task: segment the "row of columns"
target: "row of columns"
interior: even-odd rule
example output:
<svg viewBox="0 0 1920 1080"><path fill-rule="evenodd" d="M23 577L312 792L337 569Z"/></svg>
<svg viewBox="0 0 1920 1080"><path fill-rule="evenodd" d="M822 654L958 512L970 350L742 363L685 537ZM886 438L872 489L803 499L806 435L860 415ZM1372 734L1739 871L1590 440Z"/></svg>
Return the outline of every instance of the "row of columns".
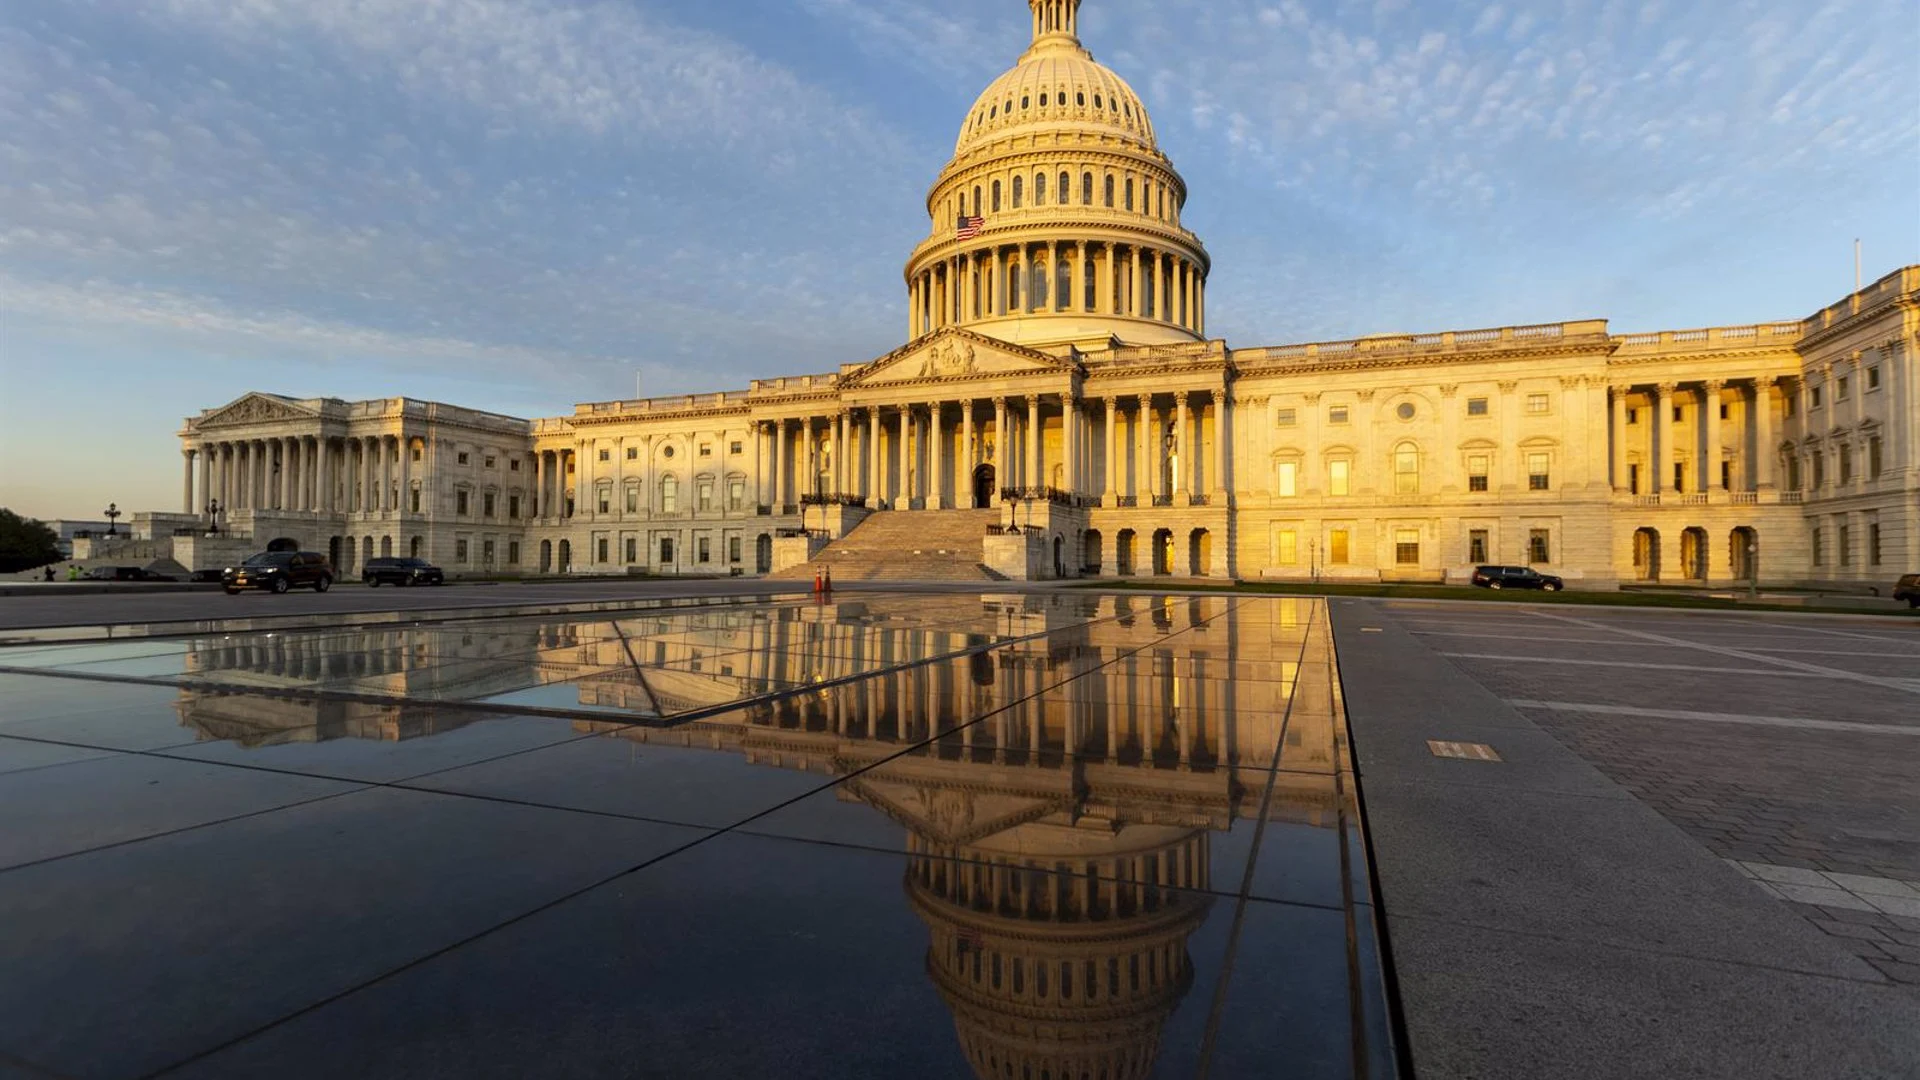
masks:
<svg viewBox="0 0 1920 1080"><path fill-rule="evenodd" d="M1095 459L1096 413L1072 393L991 398L991 415L981 415L981 399L867 407L821 416L767 421L755 432L765 456L757 490L758 503L784 512L810 494L856 499L875 506L943 508L973 505L973 476L981 464L993 467L987 505L998 506L1000 490L1053 488L1089 497L1098 471L1104 505L1117 505L1123 496L1146 506L1156 499L1209 494L1224 503L1227 489L1225 393L1208 390L1215 430L1206 467L1196 471L1202 439L1196 405L1188 392L1174 393L1156 407L1156 395L1106 396L1098 402L1105 455ZM1050 461L1042 435L1049 412L1059 416L1064 438L1056 461ZM1124 416L1132 430L1131 475L1122 480L1125 447L1119 440Z"/></svg>
<svg viewBox="0 0 1920 1080"><path fill-rule="evenodd" d="M573 517L579 508L586 506L588 495L587 484L588 472L581 464L589 447L588 439L577 440L574 448L538 450L534 456L535 474L532 516L539 520L558 520Z"/></svg>
<svg viewBox="0 0 1920 1080"><path fill-rule="evenodd" d="M1684 387L1672 381L1655 384L1650 390L1624 385L1609 388L1612 483L1617 494L1631 492L1628 462L1628 397L1638 392L1651 398L1653 415L1651 469L1646 493L1658 495L1673 488L1675 446L1672 425L1675 400L1683 395L1697 402L1705 446L1699 458L1694 491L1719 490L1725 457L1720 406L1728 381L1715 379ZM1754 441L1751 481L1753 490L1770 489L1776 485L1774 448L1777 444L1773 406L1775 377L1761 376L1740 381Z"/></svg>
<svg viewBox="0 0 1920 1080"><path fill-rule="evenodd" d="M400 434L367 436L287 436L214 442L183 448L183 514L202 514L216 500L223 511L238 510L332 513L365 513L412 510L402 502L411 484L411 439Z"/></svg>
<svg viewBox="0 0 1920 1080"><path fill-rule="evenodd" d="M1198 264L1176 252L1094 241L1050 241L996 246L956 254L917 273L910 284L910 335L915 338L943 327L1019 314L1051 312L1124 316L1174 324L1204 336L1204 274Z"/></svg>

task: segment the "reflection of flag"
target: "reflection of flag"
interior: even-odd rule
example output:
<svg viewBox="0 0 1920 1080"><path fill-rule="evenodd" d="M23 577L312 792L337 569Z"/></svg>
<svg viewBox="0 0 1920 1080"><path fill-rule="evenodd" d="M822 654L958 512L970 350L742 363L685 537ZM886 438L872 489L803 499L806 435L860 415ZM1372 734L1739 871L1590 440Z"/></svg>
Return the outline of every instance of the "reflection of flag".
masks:
<svg viewBox="0 0 1920 1080"><path fill-rule="evenodd" d="M961 215L958 220L956 239L964 241L976 238L982 230L984 223L984 217Z"/></svg>

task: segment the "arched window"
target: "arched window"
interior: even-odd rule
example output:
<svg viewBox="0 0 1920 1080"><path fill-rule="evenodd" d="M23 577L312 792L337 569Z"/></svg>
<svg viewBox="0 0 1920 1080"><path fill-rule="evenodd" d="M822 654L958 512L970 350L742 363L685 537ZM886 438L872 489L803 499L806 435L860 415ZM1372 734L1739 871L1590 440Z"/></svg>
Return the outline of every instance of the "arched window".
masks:
<svg viewBox="0 0 1920 1080"><path fill-rule="evenodd" d="M1094 105L1095 109L1099 109L1103 107L1103 100L1102 95L1096 93L1094 97Z"/></svg>
<svg viewBox="0 0 1920 1080"><path fill-rule="evenodd" d="M1084 107L1086 104L1086 96L1083 90L1076 93L1076 107Z"/></svg>
<svg viewBox="0 0 1920 1080"><path fill-rule="evenodd" d="M1030 310L1043 312L1047 303L1048 277L1046 263L1036 262L1031 265L1030 302Z"/></svg>
<svg viewBox="0 0 1920 1080"><path fill-rule="evenodd" d="M1002 194L1001 181L995 179L991 185L991 207L992 211L996 212L1000 211Z"/></svg>
<svg viewBox="0 0 1920 1080"><path fill-rule="evenodd" d="M1022 310L1021 286L1022 276L1018 271L1017 265L1010 263L1006 274L1007 284L1006 311L1012 313Z"/></svg>
<svg viewBox="0 0 1920 1080"><path fill-rule="evenodd" d="M982 269L981 289L976 296L976 304L984 308L984 314L988 315L997 314L995 310L994 281L993 264L989 262Z"/></svg>
<svg viewBox="0 0 1920 1080"><path fill-rule="evenodd" d="M1022 95L1020 102L1020 106L1023 111L1030 107L1031 101L1030 96Z"/></svg>
<svg viewBox="0 0 1920 1080"><path fill-rule="evenodd" d="M1401 495L1419 494L1419 452L1412 443L1404 443L1395 448L1394 455L1394 471L1395 493Z"/></svg>
<svg viewBox="0 0 1920 1080"><path fill-rule="evenodd" d="M1055 309L1064 312L1068 307L1073 293L1072 284L1071 267L1068 259L1063 256L1058 259L1056 264Z"/></svg>
<svg viewBox="0 0 1920 1080"><path fill-rule="evenodd" d="M1012 180L1012 207L1017 210L1023 206L1024 194L1024 176L1015 176Z"/></svg>
<svg viewBox="0 0 1920 1080"><path fill-rule="evenodd" d="M999 107L996 103L995 105L991 106L988 112L988 119L996 119Z"/></svg>
<svg viewBox="0 0 1920 1080"><path fill-rule="evenodd" d="M1156 195L1157 205L1157 215L1161 220L1165 220L1166 214L1166 190L1164 185L1157 185L1157 191Z"/></svg>
<svg viewBox="0 0 1920 1080"><path fill-rule="evenodd" d="M1140 288L1141 315L1146 318L1154 318L1156 291L1158 280L1157 259L1149 253L1143 253Z"/></svg>
<svg viewBox="0 0 1920 1080"><path fill-rule="evenodd" d="M1058 176L1057 201L1060 205L1066 205L1070 202L1071 178L1069 172L1063 171Z"/></svg>
<svg viewBox="0 0 1920 1080"><path fill-rule="evenodd" d="M1046 92L1042 92L1039 101L1040 106L1044 108L1049 104L1049 96Z"/></svg>
<svg viewBox="0 0 1920 1080"><path fill-rule="evenodd" d="M1045 206L1047 196L1047 177L1045 173L1036 174L1034 188L1034 201L1036 206Z"/></svg>
<svg viewBox="0 0 1920 1080"><path fill-rule="evenodd" d="M1124 196L1124 208L1128 211L1132 211L1135 205L1134 192L1134 180L1130 177L1125 181Z"/></svg>
<svg viewBox="0 0 1920 1080"><path fill-rule="evenodd" d="M1096 268L1092 258L1083 256L1084 278L1084 296L1083 311L1093 311L1096 306Z"/></svg>
<svg viewBox="0 0 1920 1080"><path fill-rule="evenodd" d="M1113 208L1115 201L1115 178L1110 174L1105 177L1104 184L1104 205L1108 208Z"/></svg>
<svg viewBox="0 0 1920 1080"><path fill-rule="evenodd" d="M1093 174L1089 171L1083 173L1082 182L1081 205L1092 206L1094 199L1094 191Z"/></svg>

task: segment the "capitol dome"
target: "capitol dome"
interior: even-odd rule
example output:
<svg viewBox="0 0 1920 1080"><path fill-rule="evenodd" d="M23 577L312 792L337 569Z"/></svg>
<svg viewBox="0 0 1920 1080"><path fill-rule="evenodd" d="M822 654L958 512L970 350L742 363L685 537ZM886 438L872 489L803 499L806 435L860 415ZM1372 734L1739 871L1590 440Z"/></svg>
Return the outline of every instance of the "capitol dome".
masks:
<svg viewBox="0 0 1920 1080"><path fill-rule="evenodd" d="M1181 225L1186 185L1159 146L1144 102L1121 77L1096 61L1077 37L1080 0L1029 0L1034 39L1018 61L980 94L962 123L954 153L927 196L930 231L906 262L910 340L956 325L1008 342L1045 350L1096 349L1121 344L1175 344L1203 340L1208 254L1199 239Z"/></svg>

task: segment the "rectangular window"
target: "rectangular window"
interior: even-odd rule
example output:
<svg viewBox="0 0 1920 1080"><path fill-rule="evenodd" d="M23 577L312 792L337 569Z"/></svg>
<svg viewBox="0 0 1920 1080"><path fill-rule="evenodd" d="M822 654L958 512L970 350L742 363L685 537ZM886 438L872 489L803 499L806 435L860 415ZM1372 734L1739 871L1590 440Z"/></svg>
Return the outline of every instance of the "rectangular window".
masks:
<svg viewBox="0 0 1920 1080"><path fill-rule="evenodd" d="M743 453L743 443L739 441L733 441L729 443L729 454L735 456L739 455Z"/></svg>
<svg viewBox="0 0 1920 1080"><path fill-rule="evenodd" d="M1875 522L1868 525L1868 552L1870 565L1877 566L1882 565L1882 553L1881 530L1879 523Z"/></svg>
<svg viewBox="0 0 1920 1080"><path fill-rule="evenodd" d="M1640 465L1636 463L1628 466L1629 491L1635 495L1641 493L1640 478Z"/></svg>
<svg viewBox="0 0 1920 1080"><path fill-rule="evenodd" d="M703 564L710 562L710 538L706 536L699 536L696 542L696 559L698 563Z"/></svg>
<svg viewBox="0 0 1920 1080"><path fill-rule="evenodd" d="M1525 406L1528 415L1546 415L1549 410L1549 396L1544 393L1534 393L1527 396Z"/></svg>
<svg viewBox="0 0 1920 1080"><path fill-rule="evenodd" d="M1851 529L1849 525L1842 524L1837 527L1837 544L1838 558L1840 565L1845 566L1851 565Z"/></svg>
<svg viewBox="0 0 1920 1080"><path fill-rule="evenodd" d="M1673 469L1672 488L1677 493L1682 493L1686 490L1685 481L1687 466L1686 462L1674 462Z"/></svg>
<svg viewBox="0 0 1920 1080"><path fill-rule="evenodd" d="M1869 475L1870 479L1879 479L1883 470L1883 458L1882 441L1879 436L1873 436L1868 441Z"/></svg>
<svg viewBox="0 0 1920 1080"><path fill-rule="evenodd" d="M1730 412L1728 404L1721 402L1718 407L1719 415L1720 419L1725 420L1730 419Z"/></svg>
<svg viewBox="0 0 1920 1080"><path fill-rule="evenodd" d="M1334 405L1329 407L1328 418L1330 424L1347 424L1349 419L1349 407L1345 405Z"/></svg>
<svg viewBox="0 0 1920 1080"><path fill-rule="evenodd" d="M411 447L410 452L412 462L420 462L423 458L423 451L418 447Z"/></svg>
<svg viewBox="0 0 1920 1080"><path fill-rule="evenodd" d="M1824 486L1825 470L1825 456L1823 452L1817 451L1812 454L1811 485L1816 491Z"/></svg>
<svg viewBox="0 0 1920 1080"><path fill-rule="evenodd" d="M1822 529L1817 524L1810 527L1812 562L1815 566L1824 565L1823 536Z"/></svg>
<svg viewBox="0 0 1920 1080"><path fill-rule="evenodd" d="M597 460L603 462L607 462L611 460L611 450L604 448L600 448L597 454Z"/></svg>
<svg viewBox="0 0 1920 1080"><path fill-rule="evenodd" d="M1395 532L1395 556L1397 564L1403 566L1418 566L1420 561L1419 531L1403 529Z"/></svg>
<svg viewBox="0 0 1920 1080"><path fill-rule="evenodd" d="M513 458L509 460L509 471L516 472L521 471L521 461L517 458Z"/></svg>
<svg viewBox="0 0 1920 1080"><path fill-rule="evenodd" d="M1468 561L1477 565L1488 562L1488 550L1489 532L1484 529L1469 530L1469 540Z"/></svg>
<svg viewBox="0 0 1920 1080"><path fill-rule="evenodd" d="M713 485L709 482L699 484L697 491L698 509L703 512L711 510L713 501Z"/></svg>
<svg viewBox="0 0 1920 1080"><path fill-rule="evenodd" d="M1328 564L1339 565L1345 565L1349 562L1350 535L1347 529L1334 529L1329 532L1328 555Z"/></svg>
<svg viewBox="0 0 1920 1080"><path fill-rule="evenodd" d="M1801 461L1798 455L1790 455L1787 459L1788 480L1787 489L1795 491L1801 490Z"/></svg>
<svg viewBox="0 0 1920 1080"><path fill-rule="evenodd" d="M703 443L699 445L698 454L701 457L712 457L712 445Z"/></svg>
<svg viewBox="0 0 1920 1080"><path fill-rule="evenodd" d="M487 539L482 541L482 561L483 565L490 566L494 563L496 550L495 541L491 539Z"/></svg>
<svg viewBox="0 0 1920 1080"><path fill-rule="evenodd" d="M1282 529L1277 533L1276 542L1276 561L1279 565L1288 566L1298 565L1298 555L1297 532L1292 529Z"/></svg>
<svg viewBox="0 0 1920 1080"><path fill-rule="evenodd" d="M1485 492L1490 488L1488 479L1490 459L1487 455L1469 455L1468 460L1469 484L1470 491L1479 492Z"/></svg>
<svg viewBox="0 0 1920 1080"><path fill-rule="evenodd" d="M1684 406L1677 404L1672 406L1672 420L1675 422L1684 422Z"/></svg>
<svg viewBox="0 0 1920 1080"><path fill-rule="evenodd" d="M638 486L628 486L625 491L625 512L630 513L638 513L639 491Z"/></svg>
<svg viewBox="0 0 1920 1080"><path fill-rule="evenodd" d="M605 537L596 539L596 562L603 564L609 562L609 540Z"/></svg>
<svg viewBox="0 0 1920 1080"><path fill-rule="evenodd" d="M630 461L638 459L638 447L627 447L625 450L625 458Z"/></svg>
<svg viewBox="0 0 1920 1080"><path fill-rule="evenodd" d="M1723 459L1721 465L1720 488L1723 490L1731 490L1732 486L1732 463Z"/></svg>
<svg viewBox="0 0 1920 1080"><path fill-rule="evenodd" d="M1822 408L1822 387L1815 386L1810 388L1810 408Z"/></svg>
<svg viewBox="0 0 1920 1080"><path fill-rule="evenodd" d="M1626 410L1627 416L1627 423L1630 425L1635 425L1639 423L1639 408L1630 408Z"/></svg>
<svg viewBox="0 0 1920 1080"><path fill-rule="evenodd" d="M412 513L420 513L421 493L420 488L416 487L411 489L409 493L410 499L410 509Z"/></svg>
<svg viewBox="0 0 1920 1080"><path fill-rule="evenodd" d="M484 458L483 463L485 469L492 469L496 468L496 458L490 455Z"/></svg>
<svg viewBox="0 0 1920 1080"><path fill-rule="evenodd" d="M728 538L728 559L730 563L737 564L742 562L743 543L741 536L735 535Z"/></svg>
<svg viewBox="0 0 1920 1080"><path fill-rule="evenodd" d="M509 520L517 520L520 516L520 496L516 495L510 494L508 500L508 516Z"/></svg>
<svg viewBox="0 0 1920 1080"><path fill-rule="evenodd" d="M468 500L469 496L468 492L464 490L458 490L456 493L456 515L464 516L468 513L469 505Z"/></svg>
<svg viewBox="0 0 1920 1080"><path fill-rule="evenodd" d="M1837 389L1836 393L1838 398L1844 399L1849 394L1850 380L1847 376L1841 376L1837 382Z"/></svg>
<svg viewBox="0 0 1920 1080"><path fill-rule="evenodd" d="M465 466L469 464L469 454L465 452L461 452L457 454L457 464Z"/></svg>
<svg viewBox="0 0 1920 1080"><path fill-rule="evenodd" d="M468 541L464 539L457 539L455 542L455 561L463 564L468 561Z"/></svg>
<svg viewBox="0 0 1920 1080"><path fill-rule="evenodd" d="M1550 531L1546 529L1531 529L1529 533L1528 556L1530 564L1547 564L1551 563L1550 552Z"/></svg>
<svg viewBox="0 0 1920 1080"><path fill-rule="evenodd" d="M741 511L744 507L745 484L743 480L731 480L728 485L728 508L732 511Z"/></svg>
<svg viewBox="0 0 1920 1080"><path fill-rule="evenodd" d="M1278 467L1277 490L1277 496L1288 498L1297 496L1297 484L1299 463L1288 461L1280 463Z"/></svg>
<svg viewBox="0 0 1920 1080"><path fill-rule="evenodd" d="M518 541L509 541L507 547L507 561L509 565L518 565L520 560L520 545Z"/></svg>
<svg viewBox="0 0 1920 1080"><path fill-rule="evenodd" d="M1487 416L1489 411L1488 398L1484 397L1475 397L1467 399L1467 416L1472 417L1482 417Z"/></svg>
<svg viewBox="0 0 1920 1080"><path fill-rule="evenodd" d="M625 539L624 548L625 562L630 565L637 564L637 539L630 537Z"/></svg>
<svg viewBox="0 0 1920 1080"><path fill-rule="evenodd" d="M672 538L662 537L659 544L660 563L671 565L674 561L674 542Z"/></svg>
<svg viewBox="0 0 1920 1080"><path fill-rule="evenodd" d="M1349 462L1342 460L1329 462L1329 491L1332 496L1345 496L1349 494Z"/></svg>
<svg viewBox="0 0 1920 1080"><path fill-rule="evenodd" d="M1545 491L1550 489L1550 455L1545 452L1532 452L1527 455L1527 463L1529 478L1529 491Z"/></svg>
<svg viewBox="0 0 1920 1080"><path fill-rule="evenodd" d="M494 517L496 506L494 493L483 493L483 508L482 513L483 517L490 518Z"/></svg>
<svg viewBox="0 0 1920 1080"><path fill-rule="evenodd" d="M1839 467L1839 482L1844 485L1851 482L1853 470L1852 465L1853 461L1851 448L1843 446L1837 448L1835 452Z"/></svg>
<svg viewBox="0 0 1920 1080"><path fill-rule="evenodd" d="M1881 378L1880 367L1876 365L1868 367L1866 378L1866 387L1868 391L1873 391L1879 389L1881 384Z"/></svg>
<svg viewBox="0 0 1920 1080"><path fill-rule="evenodd" d="M611 499L610 490L603 488L597 491L596 505L598 513L605 514L610 513Z"/></svg>
<svg viewBox="0 0 1920 1080"><path fill-rule="evenodd" d="M1783 410L1784 416L1789 418L1794 417L1797 413L1797 404L1795 396L1791 394L1788 394L1783 397Z"/></svg>
<svg viewBox="0 0 1920 1080"><path fill-rule="evenodd" d="M1295 408L1288 407L1277 410L1276 425L1282 427L1291 427L1297 424L1297 412Z"/></svg>

